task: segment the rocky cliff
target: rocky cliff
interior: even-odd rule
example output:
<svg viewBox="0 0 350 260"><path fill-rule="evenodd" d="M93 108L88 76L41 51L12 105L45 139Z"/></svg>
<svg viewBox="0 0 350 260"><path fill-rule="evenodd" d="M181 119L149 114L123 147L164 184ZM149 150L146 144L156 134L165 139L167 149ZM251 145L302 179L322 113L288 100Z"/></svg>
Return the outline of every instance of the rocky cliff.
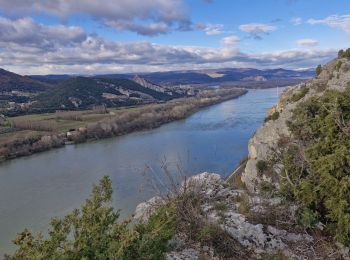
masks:
<svg viewBox="0 0 350 260"><path fill-rule="evenodd" d="M248 147L249 154L245 170L242 175L242 180L246 185L249 191L257 192L261 183L269 182L277 187L279 186L279 177L282 166L279 158L280 142L287 138L294 139L286 123L292 120L293 111L298 104L314 96L321 96L328 90L332 90L344 91L350 81L350 63L349 59L343 58L334 60L323 66L322 71L317 77L304 83L299 84L295 86L287 87L281 96L278 104L269 111L270 114L266 121L256 132L249 142ZM263 172L259 174L257 164L259 162L274 162L270 167L273 170L268 172L268 175ZM271 118L274 114L277 118Z"/></svg>

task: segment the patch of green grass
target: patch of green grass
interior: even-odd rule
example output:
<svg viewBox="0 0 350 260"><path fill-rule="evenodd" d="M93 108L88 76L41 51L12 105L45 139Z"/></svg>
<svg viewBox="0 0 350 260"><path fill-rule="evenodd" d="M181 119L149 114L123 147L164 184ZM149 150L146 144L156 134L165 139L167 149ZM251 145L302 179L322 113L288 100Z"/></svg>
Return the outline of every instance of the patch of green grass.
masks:
<svg viewBox="0 0 350 260"><path fill-rule="evenodd" d="M228 209L228 208L227 204L223 201L219 201L215 203L214 208L216 211L227 211Z"/></svg>

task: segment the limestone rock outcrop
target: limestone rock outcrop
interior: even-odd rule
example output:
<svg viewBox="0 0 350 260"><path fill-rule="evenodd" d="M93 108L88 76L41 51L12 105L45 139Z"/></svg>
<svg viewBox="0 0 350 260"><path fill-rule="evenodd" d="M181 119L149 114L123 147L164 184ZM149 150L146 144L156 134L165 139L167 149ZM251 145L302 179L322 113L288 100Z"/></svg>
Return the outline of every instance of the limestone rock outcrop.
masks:
<svg viewBox="0 0 350 260"><path fill-rule="evenodd" d="M279 142L284 138L292 138L291 134L286 123L292 119L293 111L297 104L313 96L322 95L327 89L344 90L350 81L350 60L342 58L333 60L322 67L322 73L313 79L295 86L287 87L281 95L279 103L270 110L270 113L279 113L278 118L274 120L270 120L264 123L256 132L249 142L248 147L249 154L245 170L242 174L242 180L246 185L249 191L258 193L261 182L268 182L278 187L280 170L283 166L273 157L278 154ZM258 161L272 162L271 170L268 175L258 172L256 165ZM304 89L307 89L307 94L294 102L292 97Z"/></svg>

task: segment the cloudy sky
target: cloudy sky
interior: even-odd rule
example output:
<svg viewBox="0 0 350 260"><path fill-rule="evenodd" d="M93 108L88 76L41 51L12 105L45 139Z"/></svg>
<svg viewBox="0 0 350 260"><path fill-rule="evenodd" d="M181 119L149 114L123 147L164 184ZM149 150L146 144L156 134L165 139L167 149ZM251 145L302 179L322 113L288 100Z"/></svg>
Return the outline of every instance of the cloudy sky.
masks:
<svg viewBox="0 0 350 260"><path fill-rule="evenodd" d="M0 0L0 67L22 74L91 74L156 71L234 67L275 68L279 67L298 69L309 68L332 59L340 48L350 47L350 0L184 0Z"/></svg>

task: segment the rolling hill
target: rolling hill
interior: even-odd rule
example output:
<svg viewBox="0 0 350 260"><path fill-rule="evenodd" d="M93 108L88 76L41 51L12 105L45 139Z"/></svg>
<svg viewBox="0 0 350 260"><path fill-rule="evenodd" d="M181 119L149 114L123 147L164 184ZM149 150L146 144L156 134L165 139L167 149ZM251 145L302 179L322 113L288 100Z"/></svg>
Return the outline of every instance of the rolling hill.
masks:
<svg viewBox="0 0 350 260"><path fill-rule="evenodd" d="M53 86L52 85L48 83L36 80L28 76L22 76L5 70L0 68L0 92L9 92L13 91L28 92L32 93L45 91L49 89Z"/></svg>
<svg viewBox="0 0 350 260"><path fill-rule="evenodd" d="M68 109L72 110L79 109L86 109L98 105L103 105L107 107L113 107L126 106L161 101L165 101L181 96L174 92L166 92L145 87L129 79L112 79L81 77L77 77L62 81L59 85L58 85L50 90L39 95L34 100L34 102L30 109L33 111L43 112L41 111L53 111L59 109Z"/></svg>

